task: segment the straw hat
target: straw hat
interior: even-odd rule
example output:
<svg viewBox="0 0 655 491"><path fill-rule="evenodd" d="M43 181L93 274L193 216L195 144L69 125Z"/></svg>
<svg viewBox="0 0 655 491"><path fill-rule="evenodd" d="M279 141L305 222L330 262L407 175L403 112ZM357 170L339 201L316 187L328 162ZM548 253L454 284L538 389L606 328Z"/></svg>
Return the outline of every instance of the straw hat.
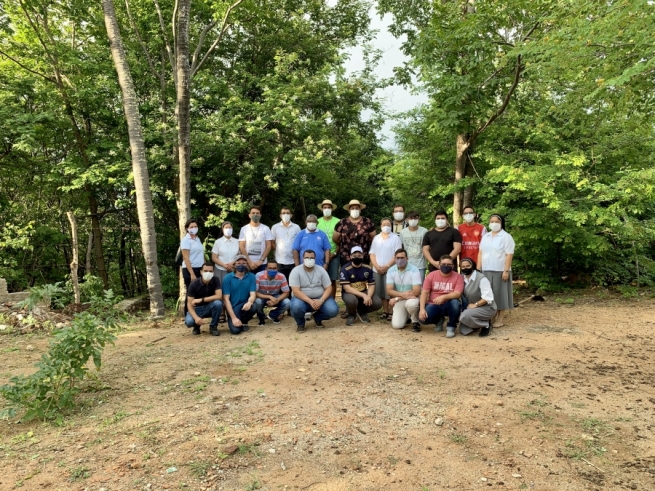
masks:
<svg viewBox="0 0 655 491"><path fill-rule="evenodd" d="M357 200L351 200L348 204L343 207L346 211L349 211L351 206L355 205L359 205L360 206L360 210L364 210L366 207L366 205L362 203L361 203Z"/></svg>
<svg viewBox="0 0 655 491"><path fill-rule="evenodd" d="M324 199L323 202L318 205L318 209L321 210L322 210L324 205L330 205L334 210L336 207L336 205L331 202L332 201L328 199Z"/></svg>

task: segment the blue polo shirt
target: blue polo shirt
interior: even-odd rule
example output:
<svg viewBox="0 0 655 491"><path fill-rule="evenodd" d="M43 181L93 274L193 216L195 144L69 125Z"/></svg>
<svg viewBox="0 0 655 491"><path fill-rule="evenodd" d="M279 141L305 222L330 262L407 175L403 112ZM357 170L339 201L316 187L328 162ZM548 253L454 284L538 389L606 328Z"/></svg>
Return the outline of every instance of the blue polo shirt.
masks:
<svg viewBox="0 0 655 491"><path fill-rule="evenodd" d="M329 251L331 247L329 240L325 232L317 229L315 232L308 232L306 228L297 234L293 244L293 249L299 252L300 263L302 264L304 252L307 250L313 250L316 255L315 265L321 267L325 264L325 251Z"/></svg>
<svg viewBox="0 0 655 491"><path fill-rule="evenodd" d="M250 293L256 291L256 284L255 275L249 272L247 272L242 279L238 278L234 273L228 273L223 280L222 289L224 295L230 295L230 302L233 308L245 304L248 300Z"/></svg>

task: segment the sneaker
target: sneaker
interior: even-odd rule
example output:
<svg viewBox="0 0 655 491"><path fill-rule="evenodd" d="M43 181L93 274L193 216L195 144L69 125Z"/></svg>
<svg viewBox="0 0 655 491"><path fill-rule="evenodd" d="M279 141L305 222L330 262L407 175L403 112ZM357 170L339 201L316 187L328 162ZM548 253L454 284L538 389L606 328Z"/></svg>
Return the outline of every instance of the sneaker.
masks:
<svg viewBox="0 0 655 491"><path fill-rule="evenodd" d="M451 338L455 337L455 327L452 327L448 326L447 328L447 332L446 336L447 338Z"/></svg>
<svg viewBox="0 0 655 491"><path fill-rule="evenodd" d="M421 332L421 328L419 323L418 322L414 322L416 323L413 323L413 327L412 331L415 332Z"/></svg>
<svg viewBox="0 0 655 491"><path fill-rule="evenodd" d="M307 312L304 314L305 322L313 320L312 319L312 314L311 312Z"/></svg>
<svg viewBox="0 0 655 491"><path fill-rule="evenodd" d="M277 318L273 318L269 315L267 315L267 318L273 322L275 324L280 324L281 322L281 320ZM282 316L284 315L283 313Z"/></svg>
<svg viewBox="0 0 655 491"><path fill-rule="evenodd" d="M304 333L306 330L305 324L301 326L297 326L297 327L296 331L300 333Z"/></svg>
<svg viewBox="0 0 655 491"><path fill-rule="evenodd" d="M479 335L479 337L484 337L489 336L493 328L491 322L489 322L488 327L482 328L481 329Z"/></svg>
<svg viewBox="0 0 655 491"><path fill-rule="evenodd" d="M437 332L442 332L443 330L443 326L441 324L437 324L436 326L435 324L434 331Z"/></svg>
<svg viewBox="0 0 655 491"><path fill-rule="evenodd" d="M245 332L249 331L249 326L247 324L243 324L241 328L242 333L243 332Z"/></svg>
<svg viewBox="0 0 655 491"><path fill-rule="evenodd" d="M210 325L210 335L215 336L220 336L220 332L219 332L217 327L211 327Z"/></svg>
<svg viewBox="0 0 655 491"><path fill-rule="evenodd" d="M446 321L446 318L442 317L441 317L437 319L435 323L435 332L442 332L444 329Z"/></svg>
<svg viewBox="0 0 655 491"><path fill-rule="evenodd" d="M365 314L361 315L360 314L360 318L363 323L369 323L370 321L369 317Z"/></svg>
<svg viewBox="0 0 655 491"><path fill-rule="evenodd" d="M322 328L326 327L321 323L323 322L319 320L315 320L314 318L315 324L315 326L318 328Z"/></svg>
<svg viewBox="0 0 655 491"><path fill-rule="evenodd" d="M258 323L258 326L263 326L265 325L265 321L264 319L260 319Z"/></svg>
<svg viewBox="0 0 655 491"><path fill-rule="evenodd" d="M192 334L195 335L199 335L201 334L199 326L194 326L193 329Z"/></svg>
<svg viewBox="0 0 655 491"><path fill-rule="evenodd" d="M349 326L353 325L355 321L355 317L351 315L349 315L346 322L346 325Z"/></svg>

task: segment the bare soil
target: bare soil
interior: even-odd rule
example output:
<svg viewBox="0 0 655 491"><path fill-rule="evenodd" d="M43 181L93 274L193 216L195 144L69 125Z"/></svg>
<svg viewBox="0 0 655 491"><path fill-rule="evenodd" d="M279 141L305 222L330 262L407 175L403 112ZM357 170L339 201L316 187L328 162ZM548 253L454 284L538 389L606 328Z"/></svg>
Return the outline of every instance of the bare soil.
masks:
<svg viewBox="0 0 655 491"><path fill-rule="evenodd" d="M505 327L494 330L490 338L456 336L453 340L424 326L423 332L397 331L380 321L346 327L343 319L328 320L324 329L315 329L310 322L306 333L298 334L291 318L278 325L252 326L250 332L232 337L222 324L220 337L195 336L176 319L129 326L105 352L102 371L79 399L80 409L67 417L63 428L49 423L0 422L0 489L105 490L159 489L226 490L452 490L495 489L581 490L592 489L655 489L655 410L654 311L649 300L630 301L590 294L583 296L525 303L513 311ZM48 345L46 336L1 335L0 384L19 373L28 373Z"/></svg>

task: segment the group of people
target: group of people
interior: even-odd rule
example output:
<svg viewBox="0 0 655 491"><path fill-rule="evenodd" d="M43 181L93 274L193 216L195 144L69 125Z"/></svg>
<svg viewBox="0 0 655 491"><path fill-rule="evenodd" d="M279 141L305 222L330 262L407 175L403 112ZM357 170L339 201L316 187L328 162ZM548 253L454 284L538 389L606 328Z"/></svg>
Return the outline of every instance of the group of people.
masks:
<svg viewBox="0 0 655 491"><path fill-rule="evenodd" d="M393 328L401 329L411 324L413 332L421 332L421 325L434 324L437 333L446 328L446 338L455 337L458 324L460 334L467 335L477 330L480 336L487 336L493 327L503 327L505 312L513 307L513 296L511 267L515 246L513 238L505 230L503 218L495 213L489 217L489 229L477 222L475 210L469 205L463 211L464 222L456 228L450 226L446 212L442 210L435 214L435 226L429 230L419 225L419 213L412 211L406 214L403 205L395 205L391 218L382 218L378 232L372 220L360 214L367 206L354 199L343 207L349 215L341 220L333 216L336 206L328 198L318 205L322 217L311 214L306 217L304 230L291 221L291 210L285 207L280 210L280 221L270 228L261 223L261 209L255 205L249 209L249 223L241 228L238 240L234 236L233 223L225 221L222 225L223 236L215 241L210 261L205 262L204 246L198 235L198 222L192 219L186 224L187 234L181 241L182 271L187 289L184 323L199 335L201 325L208 324L210 335L219 336L218 324L226 319L231 334L239 334L249 329L248 322L256 316L261 326L268 320L278 325L288 311L295 321L298 332L304 332L308 321L312 320L317 328L324 327L323 321L340 315L335 299L338 281L341 286L341 296L346 308L342 315L348 327L356 322L370 322L368 315L381 310L380 319L390 320ZM273 249L275 259L267 259Z"/></svg>

